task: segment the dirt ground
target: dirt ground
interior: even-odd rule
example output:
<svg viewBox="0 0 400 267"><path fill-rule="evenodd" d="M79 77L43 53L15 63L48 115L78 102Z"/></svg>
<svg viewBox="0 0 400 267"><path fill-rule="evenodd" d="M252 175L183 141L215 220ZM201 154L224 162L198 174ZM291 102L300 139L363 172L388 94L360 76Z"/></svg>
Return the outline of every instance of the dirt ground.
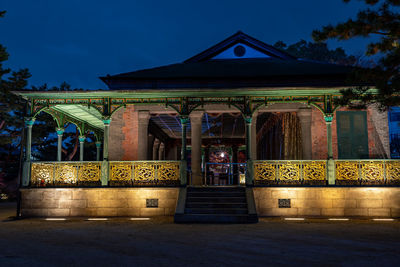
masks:
<svg viewBox="0 0 400 267"><path fill-rule="evenodd" d="M0 266L18 266L22 265L39 266L174 266L274 266L278 265L289 266L396 266L400 259L400 222L374 222L366 220L354 220L347 222L329 222L325 220L311 220L303 222L289 222L278 219L261 219L259 224L240 225L192 224L176 225L171 217L156 218L149 221L132 221L127 218L117 218L106 221L86 221L83 217L64 221L47 221L40 219L11 220L8 216L14 216L15 203L0 203Z"/></svg>

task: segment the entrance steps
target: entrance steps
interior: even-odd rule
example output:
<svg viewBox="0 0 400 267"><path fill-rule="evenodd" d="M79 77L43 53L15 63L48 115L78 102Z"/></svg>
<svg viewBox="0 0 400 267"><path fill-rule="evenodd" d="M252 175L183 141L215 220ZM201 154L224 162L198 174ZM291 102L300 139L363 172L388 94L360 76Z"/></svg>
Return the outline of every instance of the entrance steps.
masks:
<svg viewBox="0 0 400 267"><path fill-rule="evenodd" d="M254 223L258 222L258 217L255 208L253 192L251 188L227 186L225 187L220 186L216 187L192 187L182 188L179 196L175 218L175 223Z"/></svg>

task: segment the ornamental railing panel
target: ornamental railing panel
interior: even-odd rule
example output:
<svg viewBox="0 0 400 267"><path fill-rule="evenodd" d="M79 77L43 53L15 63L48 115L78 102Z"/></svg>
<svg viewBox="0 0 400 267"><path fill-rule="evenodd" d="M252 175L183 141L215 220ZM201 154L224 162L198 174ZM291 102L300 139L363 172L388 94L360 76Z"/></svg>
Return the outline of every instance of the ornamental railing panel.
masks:
<svg viewBox="0 0 400 267"><path fill-rule="evenodd" d="M327 172L326 161L311 161L313 160L291 161L262 161L258 160L253 162L254 178L255 185L325 185L327 180L326 170Z"/></svg>
<svg viewBox="0 0 400 267"><path fill-rule="evenodd" d="M31 166L31 187L58 187L81 186L101 186L101 162L33 162Z"/></svg>
<svg viewBox="0 0 400 267"><path fill-rule="evenodd" d="M108 167L108 185L113 186L174 186L180 184L180 177L181 161L110 161ZM31 165L31 187L62 187L85 186L101 186L102 175L107 177L107 167L102 171L102 162L33 162Z"/></svg>
<svg viewBox="0 0 400 267"><path fill-rule="evenodd" d="M400 161L396 160L335 160L335 176L337 185L400 185Z"/></svg>
<svg viewBox="0 0 400 267"><path fill-rule="evenodd" d="M180 185L180 161L148 161L144 162L136 161L133 163L134 173L134 177L133 181L134 185Z"/></svg>
<svg viewBox="0 0 400 267"><path fill-rule="evenodd" d="M110 185L122 186L125 185L132 185L133 183L133 162L125 161L119 161L117 162L110 162L109 172L110 180Z"/></svg>

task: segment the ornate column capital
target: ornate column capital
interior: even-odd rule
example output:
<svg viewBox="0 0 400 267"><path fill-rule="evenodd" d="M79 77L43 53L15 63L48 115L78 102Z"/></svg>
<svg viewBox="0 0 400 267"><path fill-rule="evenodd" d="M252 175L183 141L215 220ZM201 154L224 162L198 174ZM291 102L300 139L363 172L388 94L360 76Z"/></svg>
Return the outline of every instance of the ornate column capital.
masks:
<svg viewBox="0 0 400 267"><path fill-rule="evenodd" d="M65 130L64 128L56 128L57 135L63 135L63 134Z"/></svg>
<svg viewBox="0 0 400 267"><path fill-rule="evenodd" d="M85 142L86 137L84 136L79 136L79 142Z"/></svg>
<svg viewBox="0 0 400 267"><path fill-rule="evenodd" d="M331 124L333 120L333 114L325 114L324 117L325 121L327 124Z"/></svg>
<svg viewBox="0 0 400 267"><path fill-rule="evenodd" d="M102 120L104 124L105 125L109 126L111 122L111 118L109 117L103 117L103 120Z"/></svg>
<svg viewBox="0 0 400 267"><path fill-rule="evenodd" d="M31 117L26 117L24 118L25 126L28 127L32 127L35 121L35 118Z"/></svg>

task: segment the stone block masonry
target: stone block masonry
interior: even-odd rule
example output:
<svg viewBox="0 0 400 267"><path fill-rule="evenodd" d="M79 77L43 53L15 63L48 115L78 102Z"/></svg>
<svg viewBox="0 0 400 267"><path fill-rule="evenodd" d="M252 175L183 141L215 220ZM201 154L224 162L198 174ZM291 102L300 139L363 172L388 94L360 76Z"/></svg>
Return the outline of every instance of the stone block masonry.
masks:
<svg viewBox="0 0 400 267"><path fill-rule="evenodd" d="M330 188L326 187L306 188L288 188L290 187L279 188L255 187L254 193L257 210L259 216L271 216L324 217L376 217L395 218L400 217L400 188L390 187L385 188L373 187L342 187ZM279 208L278 199L290 199L291 204L291 208Z"/></svg>
<svg viewBox="0 0 400 267"><path fill-rule="evenodd" d="M21 213L23 217L66 217L70 216L85 217L140 216L146 217L157 216L169 216L174 215L179 192L179 188L82 188L33 188L29 189L21 189L22 201ZM146 208L146 199L158 199L158 207Z"/></svg>

